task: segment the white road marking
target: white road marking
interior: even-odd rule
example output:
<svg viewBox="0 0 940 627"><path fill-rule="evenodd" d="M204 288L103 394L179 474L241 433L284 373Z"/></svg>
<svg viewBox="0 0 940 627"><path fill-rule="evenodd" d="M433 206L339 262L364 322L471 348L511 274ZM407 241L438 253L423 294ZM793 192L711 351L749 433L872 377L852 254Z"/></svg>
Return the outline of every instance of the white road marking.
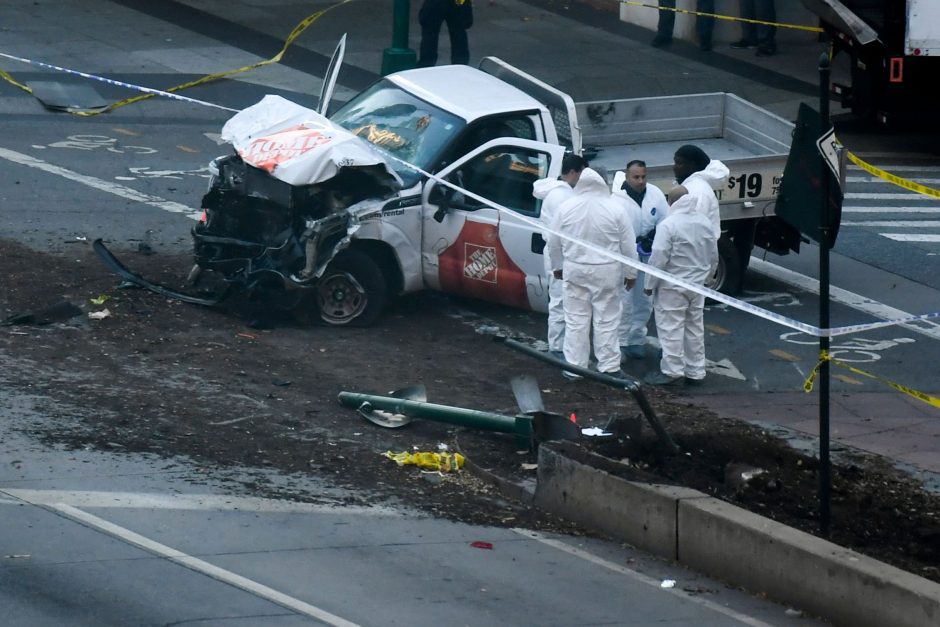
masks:
<svg viewBox="0 0 940 627"><path fill-rule="evenodd" d="M846 183L872 183L894 185L891 181L886 180L876 177L868 177L864 176L860 177L848 176L846 179ZM910 179L918 183L925 185L937 184L940 183L940 179L915 177Z"/></svg>
<svg viewBox="0 0 940 627"><path fill-rule="evenodd" d="M887 200L909 200L914 201L921 200L925 201L936 202L936 199L930 196L922 195L912 191L904 193L875 193L851 192L844 195L844 199L864 199Z"/></svg>
<svg viewBox="0 0 940 627"><path fill-rule="evenodd" d="M1 489L0 494L35 504L46 505L55 503L87 508L133 508L204 511L224 511L235 510L248 512L277 513L337 514L365 515L389 517L403 517L401 512L390 508L371 506L337 506L260 498L201 494L133 493L127 492ZM14 501L0 500L0 504Z"/></svg>
<svg viewBox="0 0 940 627"><path fill-rule="evenodd" d="M880 168L886 171L891 172L936 172L937 168L932 166L900 165L881 165ZM851 163L848 167L848 170L860 172L866 171L860 167Z"/></svg>
<svg viewBox="0 0 940 627"><path fill-rule="evenodd" d="M919 221L913 220L906 221L904 220L893 221L889 220L880 221L876 220L870 221L848 221L842 220L841 225L880 227L915 228L921 227L930 228L936 228L940 227L940 221L930 220Z"/></svg>
<svg viewBox="0 0 940 627"><path fill-rule="evenodd" d="M895 241L908 242L940 242L940 234L910 234L888 233L878 233L882 236Z"/></svg>
<svg viewBox="0 0 940 627"><path fill-rule="evenodd" d="M907 207L859 206L842 206L842 214L851 213L940 213L940 206Z"/></svg>
<svg viewBox="0 0 940 627"><path fill-rule="evenodd" d="M356 623L351 622L324 610L242 576L189 555L86 512L65 504L52 504L47 507L77 522L192 570L301 614L337 627L356 627Z"/></svg>
<svg viewBox="0 0 940 627"><path fill-rule="evenodd" d="M90 176L80 174L71 170L52 164L25 154L6 149L0 147L0 158L16 163L41 170L126 199L143 203L173 213L178 213L195 220L200 219L201 211L176 202L166 200L157 196L148 195L131 188Z"/></svg>
<svg viewBox="0 0 940 627"><path fill-rule="evenodd" d="M770 624L728 608L703 597L692 595L679 588L663 588L659 580L614 563L555 539L549 538L537 532L515 528L512 530L525 537L536 541L609 570L628 577L662 591L666 594L671 594L682 598L687 601L706 607L710 610L727 616L744 624L756 627L772 627Z"/></svg>
<svg viewBox="0 0 940 627"><path fill-rule="evenodd" d="M908 317L912 315L906 312L863 296L835 286L830 286L830 297L834 301L870 315L880 320L891 320ZM750 261L750 267L756 271L813 294L819 294L819 281L753 256ZM940 324L927 320L922 320L914 323L907 323L898 325L934 339L940 340Z"/></svg>

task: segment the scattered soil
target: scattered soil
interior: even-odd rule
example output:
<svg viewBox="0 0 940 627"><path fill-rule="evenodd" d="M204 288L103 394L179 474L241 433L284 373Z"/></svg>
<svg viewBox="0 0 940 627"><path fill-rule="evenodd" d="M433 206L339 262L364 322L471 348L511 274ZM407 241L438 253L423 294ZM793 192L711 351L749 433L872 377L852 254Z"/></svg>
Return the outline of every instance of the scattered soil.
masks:
<svg viewBox="0 0 940 627"><path fill-rule="evenodd" d="M458 450L476 467L518 484L534 484L536 454L521 449L513 435L418 419L402 429L379 429L336 401L340 390L380 394L418 383L425 384L430 402L510 415L518 413L508 380L522 373L536 377L548 410L576 416L580 427L605 426L613 417L640 434L592 440L569 449L572 457L588 451L607 457L606 470L630 478L689 486L804 531L818 535L818 462L774 434L740 421L724 419L669 391L644 389L659 418L683 452L672 456L647 424L640 424L638 405L628 393L590 381L567 382L554 367L500 345L461 321L453 300L429 293L401 298L373 329L333 328L310 324L303 316L269 316L263 329L248 325L258 312L238 304L224 311L189 305L140 289L124 289L84 242L69 245L62 254L41 253L0 239L0 318L31 313L17 324L0 327L0 355L7 366L0 375L5 392L29 395L45 418L18 423L21 429L40 441L59 447L154 453L165 457L186 456L211 469L240 469L239 482L255 494L311 501L340 498L351 503L393 502L459 521L584 533L576 527L511 498L473 473L430 473L411 466L397 466L383 452ZM927 578L940 582L940 498L876 456L842 456L832 470L832 541ZM122 252L126 265L148 278L178 289L192 264L188 257ZM321 478L350 490L335 498L310 489L303 477ZM503 311L503 318L539 330L542 322L528 313ZM270 482L270 470L297 481ZM111 316L95 321L86 314L106 309Z"/></svg>

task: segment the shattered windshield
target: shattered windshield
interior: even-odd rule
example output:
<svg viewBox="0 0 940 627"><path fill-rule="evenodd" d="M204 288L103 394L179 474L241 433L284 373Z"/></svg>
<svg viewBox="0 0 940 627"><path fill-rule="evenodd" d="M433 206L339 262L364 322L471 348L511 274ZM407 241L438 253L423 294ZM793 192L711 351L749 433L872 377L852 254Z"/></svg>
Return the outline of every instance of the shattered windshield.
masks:
<svg viewBox="0 0 940 627"><path fill-rule="evenodd" d="M429 170L438 154L466 124L462 119L429 104L404 91L388 80L381 80L349 102L331 116L331 121L398 158L413 164L425 170ZM420 174L398 162L391 162L392 166L402 179L406 188L418 182Z"/></svg>

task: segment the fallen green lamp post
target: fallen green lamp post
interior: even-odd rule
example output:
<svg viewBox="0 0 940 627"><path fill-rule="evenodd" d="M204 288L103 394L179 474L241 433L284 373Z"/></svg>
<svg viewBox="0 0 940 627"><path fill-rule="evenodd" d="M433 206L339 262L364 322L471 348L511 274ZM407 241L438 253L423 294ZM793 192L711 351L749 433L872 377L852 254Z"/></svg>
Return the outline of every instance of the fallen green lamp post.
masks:
<svg viewBox="0 0 940 627"><path fill-rule="evenodd" d="M540 400L532 400L533 387L537 395L537 386L533 378L524 376L515 378L512 385L517 395L526 390L528 398L522 401L522 413L512 416L483 411L430 403L426 402L426 391L423 385L414 386L397 390L386 396L343 391L339 393L338 400L344 406L357 409L361 415L374 424L388 428L398 428L409 424L412 419L424 419L478 429L514 434L516 438L516 445L521 449L535 449L539 442L554 439L574 440L581 437L580 427L562 415L545 411Z"/></svg>

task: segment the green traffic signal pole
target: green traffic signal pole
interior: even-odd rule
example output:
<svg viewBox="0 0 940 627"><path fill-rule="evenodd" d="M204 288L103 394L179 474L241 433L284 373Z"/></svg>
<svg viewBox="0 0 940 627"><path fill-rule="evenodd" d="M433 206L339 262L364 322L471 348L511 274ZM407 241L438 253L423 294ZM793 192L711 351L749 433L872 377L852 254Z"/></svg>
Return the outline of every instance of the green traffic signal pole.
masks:
<svg viewBox="0 0 940 627"><path fill-rule="evenodd" d="M394 0L393 11L393 22L392 47L384 49L381 73L384 76L397 71L414 68L416 64L416 53L408 47L409 39L410 5L410 0Z"/></svg>

